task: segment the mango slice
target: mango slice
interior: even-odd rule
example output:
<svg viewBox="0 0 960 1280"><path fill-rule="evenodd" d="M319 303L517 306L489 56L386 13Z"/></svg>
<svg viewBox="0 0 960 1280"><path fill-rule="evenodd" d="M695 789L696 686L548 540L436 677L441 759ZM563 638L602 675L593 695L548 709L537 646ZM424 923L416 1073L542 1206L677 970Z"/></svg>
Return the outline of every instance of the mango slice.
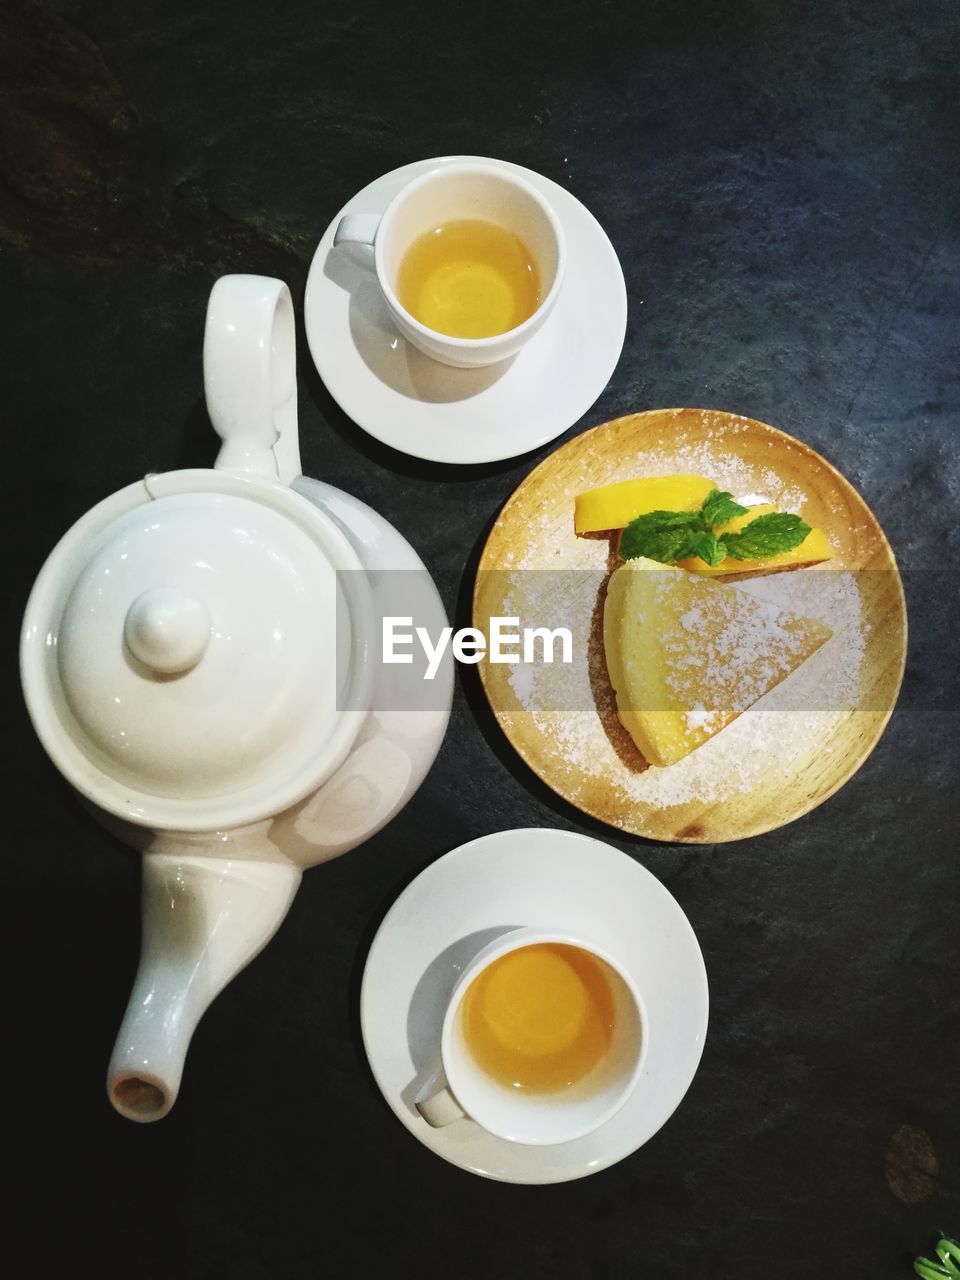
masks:
<svg viewBox="0 0 960 1280"><path fill-rule="evenodd" d="M711 490L716 487L713 482L701 476L681 474L663 477L632 479L592 489L578 495L575 500L575 532L579 534L623 528L638 516L656 510L679 511L697 511Z"/></svg>
<svg viewBox="0 0 960 1280"><path fill-rule="evenodd" d="M785 612L729 584L716 582L643 558L627 561L612 574L608 586L603 619L605 656L621 722L649 763L663 768L677 762L724 728L792 672L831 637L830 629L816 620Z"/></svg>
<svg viewBox="0 0 960 1280"><path fill-rule="evenodd" d="M728 557L715 566L710 566L697 557L678 561L678 566L704 576L714 576L727 574L753 572L795 565L817 563L831 558L832 550L828 538L821 528L813 527L803 542L788 551L760 559L743 561ZM716 529L717 534L738 532L755 518L776 511L776 507L770 504L760 504L749 508L745 515L735 517Z"/></svg>

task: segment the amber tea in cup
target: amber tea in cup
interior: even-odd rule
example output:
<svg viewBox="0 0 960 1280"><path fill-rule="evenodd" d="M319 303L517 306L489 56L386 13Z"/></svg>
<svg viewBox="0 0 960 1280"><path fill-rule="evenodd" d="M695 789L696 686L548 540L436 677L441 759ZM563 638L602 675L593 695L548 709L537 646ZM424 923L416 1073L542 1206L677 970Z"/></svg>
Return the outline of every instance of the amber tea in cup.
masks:
<svg viewBox="0 0 960 1280"><path fill-rule="evenodd" d="M541 943L515 949L489 964L474 980L464 997L462 1030L465 1044L477 1066L500 1085L536 1093L554 1093L576 1085L593 1071L610 1048L615 1032L615 1003L607 965L600 958L576 946L556 943Z"/></svg>
<svg viewBox="0 0 960 1280"><path fill-rule="evenodd" d="M572 1141L605 1124L627 1101L643 1071L648 1041L643 1001L633 979L617 960L588 941L561 931L524 926L512 929L481 950L461 973L448 1002L441 1033L440 1060L414 1099L417 1113L435 1128L467 1117L497 1137L522 1144L547 1145Z"/></svg>
<svg viewBox="0 0 960 1280"><path fill-rule="evenodd" d="M417 237L402 256L397 277L397 300L415 319L432 330L455 338L491 338L516 328L534 314L541 302L540 277L533 255L518 235L492 222L479 219L457 219L430 229Z"/></svg>
<svg viewBox="0 0 960 1280"><path fill-rule="evenodd" d="M477 159L443 161L403 185L381 213L348 213L340 219L334 237L334 246L365 245L373 249L372 263L383 302L396 328L411 346L440 363L459 368L480 368L513 358L540 331L554 312L565 271L565 236L559 219L546 197L510 166Z"/></svg>

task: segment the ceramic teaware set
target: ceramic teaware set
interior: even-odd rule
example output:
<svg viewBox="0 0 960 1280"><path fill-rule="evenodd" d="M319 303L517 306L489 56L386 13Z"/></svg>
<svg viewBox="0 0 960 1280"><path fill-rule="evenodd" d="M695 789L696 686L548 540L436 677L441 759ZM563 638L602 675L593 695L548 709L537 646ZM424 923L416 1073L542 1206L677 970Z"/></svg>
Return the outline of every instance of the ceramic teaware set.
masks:
<svg viewBox="0 0 960 1280"><path fill-rule="evenodd" d="M143 952L108 1071L108 1095L118 1112L140 1122L160 1119L176 1101L187 1045L201 1015L220 990L268 942L290 906L303 869L348 851L382 828L415 793L440 749L452 698L452 662L443 663L431 709L393 710L369 651L378 613L377 584L386 570L427 571L399 532L363 502L300 473L293 306L285 283L236 274L216 281L209 299L202 354L208 416L223 443L213 468L148 475L101 501L66 533L44 564L26 607L20 655L24 695L36 731L55 765L112 832L143 853ZM506 832L447 854L408 888L382 926L367 963L361 1014L370 1064L387 1100L410 1130L445 1157L477 1172L516 1181L548 1181L580 1176L627 1153L659 1127L679 1101L697 1067L706 1021L706 987L699 950L679 906L638 864L597 841L551 832ZM413 166L380 180L372 207L352 202L322 240L306 297L311 346L324 345L323 289L343 271L373 298L373 324L391 352L413 352L408 369L439 371L433 398L414 399L382 382L380 394L405 396L408 418L441 402L451 376L469 380L460 404L486 400L510 377L538 376L532 349L560 322L564 298L584 264L584 209L545 179L499 162L449 160ZM621 1012L614 1046L597 1078L575 1098L542 1105L511 1096L484 1080L458 1036L458 1009L474 977L515 947L552 939L585 948L609 965ZM524 325L495 338L455 339L430 330L406 312L396 297L396 268L405 245L431 220L477 212L523 232L541 264L544 301ZM340 328L318 366L350 343L354 362L366 361L341 310ZM678 1024L661 1015L680 983L690 997ZM636 939L636 920L645 914L659 922L655 941ZM431 586L425 608L438 629L446 623L442 604ZM619 356L622 329L600 364ZM367 363L358 394L379 375ZM334 393L353 412L341 375ZM571 425L563 413L550 424L553 435Z"/></svg>

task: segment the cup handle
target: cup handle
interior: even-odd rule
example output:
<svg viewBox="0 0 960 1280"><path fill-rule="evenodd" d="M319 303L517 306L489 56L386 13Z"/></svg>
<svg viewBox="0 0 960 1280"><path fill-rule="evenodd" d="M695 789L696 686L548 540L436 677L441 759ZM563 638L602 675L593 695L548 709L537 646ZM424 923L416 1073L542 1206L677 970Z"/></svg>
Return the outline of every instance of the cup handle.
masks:
<svg viewBox="0 0 960 1280"><path fill-rule="evenodd" d="M348 214L341 218L334 236L334 247L345 243L352 244L359 244L373 247L376 235L382 216L378 214Z"/></svg>
<svg viewBox="0 0 960 1280"><path fill-rule="evenodd" d="M259 475L288 484L301 473L298 437L294 310L286 283L270 277L236 274L223 276L215 282L208 301L203 352L204 392L210 420L223 442L214 467L247 475Z"/></svg>
<svg viewBox="0 0 960 1280"><path fill-rule="evenodd" d="M459 1119L464 1118L466 1114L451 1093L442 1069L434 1074L423 1087L414 1102L416 1109L431 1127L437 1128L445 1126Z"/></svg>

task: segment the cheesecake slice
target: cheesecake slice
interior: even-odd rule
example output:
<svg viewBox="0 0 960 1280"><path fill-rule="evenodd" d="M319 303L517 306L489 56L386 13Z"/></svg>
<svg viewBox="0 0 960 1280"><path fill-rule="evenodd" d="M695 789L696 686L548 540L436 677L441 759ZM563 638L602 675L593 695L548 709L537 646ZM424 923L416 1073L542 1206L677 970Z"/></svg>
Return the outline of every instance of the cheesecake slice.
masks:
<svg viewBox="0 0 960 1280"><path fill-rule="evenodd" d="M604 610L604 647L608 672L615 692L619 718L648 762L657 766L672 765L708 740L778 684L828 640L832 631L817 620L787 613L732 586L640 557L625 563L610 576Z"/></svg>

